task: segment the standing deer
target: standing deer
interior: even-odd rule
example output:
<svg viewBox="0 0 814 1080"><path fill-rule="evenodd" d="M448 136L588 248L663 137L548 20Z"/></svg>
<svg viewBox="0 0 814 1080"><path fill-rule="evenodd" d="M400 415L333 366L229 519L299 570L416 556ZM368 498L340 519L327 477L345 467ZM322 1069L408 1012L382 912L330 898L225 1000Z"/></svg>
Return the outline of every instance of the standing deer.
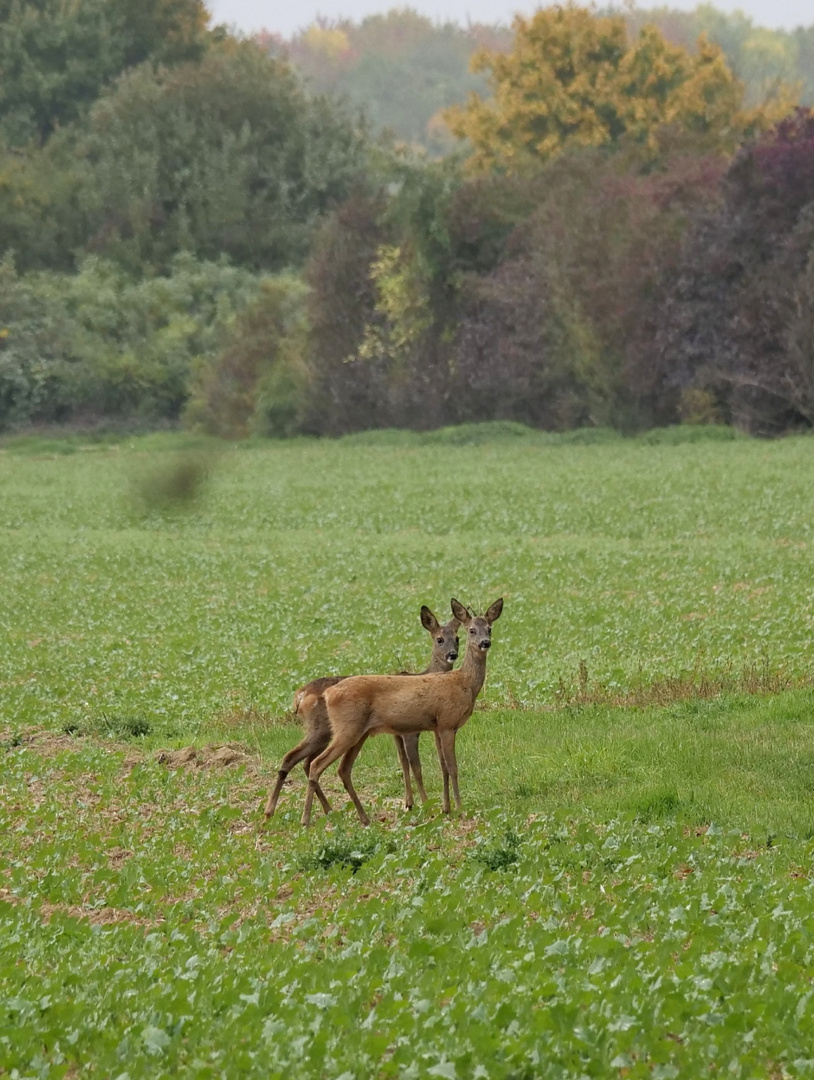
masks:
<svg viewBox="0 0 814 1080"><path fill-rule="evenodd" d="M267 820L274 814L281 791L288 774L300 761L304 761L306 776L314 759L329 745L332 735L324 700L325 690L342 682L347 676L316 678L295 692L293 710L305 724L305 737L283 758L274 788L270 791L264 813ZM458 619L453 618L442 627L429 607L421 606L421 623L433 639L430 663L421 674L450 672L458 655ZM418 748L418 735L394 736L404 779L406 810L413 807L413 795L410 780L411 767L423 803L426 799ZM330 811L330 804L317 783L314 790L326 814Z"/></svg>
<svg viewBox="0 0 814 1080"><path fill-rule="evenodd" d="M309 826L314 793L319 796L319 779L326 768L341 756L339 774L364 826L370 823L352 783L351 772L355 759L369 736L381 733L404 737L425 731L433 731L443 771L443 811L450 813L449 784L451 779L457 810L461 808L455 750L456 732L469 720L485 678L487 653L491 645L491 628L502 612L503 602L501 597L481 616L474 615L455 600L451 601L452 613L467 631L467 647L462 667L440 678L432 674L413 676L360 676L348 678L325 690L324 699L333 736L329 746L316 757L311 764L302 825Z"/></svg>

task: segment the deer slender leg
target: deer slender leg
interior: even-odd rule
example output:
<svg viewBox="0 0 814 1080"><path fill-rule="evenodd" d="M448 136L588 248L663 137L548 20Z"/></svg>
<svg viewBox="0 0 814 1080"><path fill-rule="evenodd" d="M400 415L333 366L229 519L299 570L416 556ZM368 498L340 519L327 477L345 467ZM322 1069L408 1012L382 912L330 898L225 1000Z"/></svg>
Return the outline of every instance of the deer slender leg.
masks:
<svg viewBox="0 0 814 1080"><path fill-rule="evenodd" d="M348 736L335 738L327 748L315 758L311 765L302 820L302 825L307 827L310 823L311 813L314 795L319 786L318 782L321 775L329 765L354 747L354 734Z"/></svg>
<svg viewBox="0 0 814 1080"><path fill-rule="evenodd" d="M403 736L402 740L404 747L419 793L422 803L427 802L427 795L423 783L422 768L418 750L419 732L414 734Z"/></svg>
<svg viewBox="0 0 814 1080"><path fill-rule="evenodd" d="M351 777L352 766L368 737L366 734L356 745L346 752L341 761L338 769L338 773L356 809L361 823L366 826L370 824L370 820L364 809L353 785Z"/></svg>
<svg viewBox="0 0 814 1080"><path fill-rule="evenodd" d="M413 796L410 778L410 763L405 746L406 739L399 735L393 735L396 746L403 775L404 789L404 806L407 811L413 808Z"/></svg>
<svg viewBox="0 0 814 1080"><path fill-rule="evenodd" d="M300 761L311 759L324 749L327 744L323 739L315 740L313 732L309 732L301 742L285 755L282 761L275 786L269 795L264 813L267 820L274 814L281 791L288 774Z"/></svg>
<svg viewBox="0 0 814 1080"><path fill-rule="evenodd" d="M458 784L458 773L455 749L456 730L445 730L439 734L441 748L449 776L451 780L457 810L461 811L461 802ZM444 812L449 812L448 806Z"/></svg>
<svg viewBox="0 0 814 1080"><path fill-rule="evenodd" d="M316 783L315 793L320 802L324 812L327 816L331 811L331 806L320 784ZM307 779L309 776L311 763L316 755L315 754L308 757L303 764Z"/></svg>
<svg viewBox="0 0 814 1080"><path fill-rule="evenodd" d="M278 775L274 788L270 790L264 812L264 816L268 820L275 812L280 793L288 774L287 772L280 769Z"/></svg>
<svg viewBox="0 0 814 1080"><path fill-rule="evenodd" d="M447 814L450 813L449 784L449 773L441 741L440 735L436 730L435 735L436 745L443 778L443 792L442 811Z"/></svg>

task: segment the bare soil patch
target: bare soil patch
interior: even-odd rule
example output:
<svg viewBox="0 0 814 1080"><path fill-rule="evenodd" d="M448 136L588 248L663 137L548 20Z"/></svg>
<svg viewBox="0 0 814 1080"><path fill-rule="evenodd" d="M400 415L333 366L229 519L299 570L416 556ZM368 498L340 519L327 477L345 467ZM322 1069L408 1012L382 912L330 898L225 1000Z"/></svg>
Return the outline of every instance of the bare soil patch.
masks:
<svg viewBox="0 0 814 1080"><path fill-rule="evenodd" d="M160 749L154 755L156 761L172 769L197 769L222 768L241 765L254 773L259 771L259 758L240 743L225 743L223 744L211 744L201 748L190 746L176 750Z"/></svg>

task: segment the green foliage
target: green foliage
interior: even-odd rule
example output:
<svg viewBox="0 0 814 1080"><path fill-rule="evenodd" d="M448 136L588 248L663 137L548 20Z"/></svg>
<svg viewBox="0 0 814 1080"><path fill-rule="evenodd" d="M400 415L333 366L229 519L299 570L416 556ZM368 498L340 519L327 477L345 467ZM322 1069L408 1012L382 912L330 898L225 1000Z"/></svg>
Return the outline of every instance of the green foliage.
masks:
<svg viewBox="0 0 814 1080"><path fill-rule="evenodd" d="M308 374L304 358L306 334L305 307L306 288L298 278L283 276L263 282L256 299L240 313L232 329L228 344L222 352L199 365L194 376L185 416L188 425L227 438L244 437L252 430L271 436L287 436L295 433L302 421L307 402Z"/></svg>
<svg viewBox="0 0 814 1080"><path fill-rule="evenodd" d="M771 287L752 278L743 308L759 318L721 318L728 278L717 272L720 244L698 219L734 194L718 188L723 159L699 154L706 147L726 148L760 122L740 109L740 89L715 42L749 83L750 105L780 108L811 50L808 31L779 37L703 6L691 15L657 11L651 21L566 6L521 22L512 50L507 30L434 24L411 11L310 27L290 43L236 40L220 28L210 33L200 0L97 0L60 6L53 0L0 1L0 153L0 427L63 423L146 426L188 420L220 435L340 435L373 426L431 430L451 425L507 420L552 429L744 422L749 409L774 414L754 429L775 431L810 422L811 321L808 216L803 205L789 243L771 244ZM369 140L363 125L313 88L372 98L372 123L394 122L408 139L435 139L439 122L428 114L479 84L462 66L476 44L503 90L474 108L494 146L482 150L503 172L467 177L455 155L440 162ZM787 359L769 379L738 371L738 392L722 393L720 372L701 378L682 352L715 335L683 331L677 294L712 267L710 318L718 337L706 357L746 356L739 335L754 338L752 353ZM188 295L178 258L206 265L211 296ZM224 281L223 256L245 269ZM702 242L683 246L690 222ZM282 275L276 284L250 276L267 271ZM788 408L788 372L797 380Z"/></svg>
<svg viewBox="0 0 814 1080"><path fill-rule="evenodd" d="M168 69L145 64L129 72L93 106L88 131L79 148L86 174L81 203L88 222L88 245L136 270L146 265L165 269L174 254L184 249L202 258L228 257L247 266L279 268L302 260L313 223L345 194L354 176L364 165L363 137L334 105L305 96L287 66L269 58L251 43L229 43L210 49L200 61Z"/></svg>
<svg viewBox="0 0 814 1080"><path fill-rule="evenodd" d="M181 256L174 259L169 276L135 281L109 263L98 259L87 259L76 276L42 272L18 276L9 258L0 267L3 283L0 293L0 327L5 331L0 350L0 428L26 423L133 419L145 422L177 418L186 400L192 360L217 355L235 313L256 296L261 281L247 271Z"/></svg>
<svg viewBox="0 0 814 1080"><path fill-rule="evenodd" d="M473 859L491 871L505 870L518 864L521 838L512 827L506 829L502 839L490 844L484 844L477 847L472 854Z"/></svg>
<svg viewBox="0 0 814 1080"><path fill-rule="evenodd" d="M523 184L514 178L462 179L454 163L403 168L398 192L368 229L366 279L359 265L356 280L366 280L366 292L357 287L356 341L344 334L344 371L316 430L331 433L363 425L426 427L491 419L519 421L552 430L600 424L629 429L678 420L676 402L657 411L650 407L653 338L658 332L657 307L669 289L690 215L715 202L724 159L687 157L682 148L664 141L661 168L654 171L634 155L609 157L599 150L565 154ZM327 260L314 299L331 299L346 280ZM314 344L314 368L320 370L328 326L321 326ZM371 253L374 223L386 241Z"/></svg>
<svg viewBox="0 0 814 1080"><path fill-rule="evenodd" d="M681 809L681 800L674 789L669 788L647 793L640 798L636 806L636 819L645 825L668 818L675 818Z"/></svg>
<svg viewBox="0 0 814 1080"><path fill-rule="evenodd" d="M84 221L77 205L78 194L81 188L81 174L74 157L70 138L52 138L43 149L31 146L24 151L8 149L0 142L0 253L13 255L15 264L21 272L33 269L74 270L77 251L85 240Z"/></svg>
<svg viewBox="0 0 814 1080"><path fill-rule="evenodd" d="M685 444L701 442L730 442L741 437L735 429L729 426L704 423L699 425L685 424L654 429L643 433L638 437L641 442L648 445L668 445L675 446Z"/></svg>
<svg viewBox="0 0 814 1080"><path fill-rule="evenodd" d="M326 220L317 232L304 274L309 287L308 312L310 327L308 338L308 358L313 377L313 387L304 428L307 432L336 435L358 426L359 413L375 419L379 405L375 384L378 373L370 364L358 365L349 362L356 354L375 317L376 292L371 273L371 266L387 234L382 219L387 202L384 192L361 183L353 188L349 196ZM379 424L392 423L389 417L380 417Z"/></svg>
<svg viewBox="0 0 814 1080"><path fill-rule="evenodd" d="M63 343L67 334L66 313L17 276L12 260L6 257L0 265L0 411L0 426L4 427L29 421L40 413L53 411L54 386L66 368Z"/></svg>
<svg viewBox="0 0 814 1080"><path fill-rule="evenodd" d="M113 738L121 740L142 739L151 734L153 730L153 726L147 718L142 716L125 714L109 715L103 713L82 729L78 726L66 725L64 729L68 735L79 732L83 735L94 735L107 738Z"/></svg>
<svg viewBox="0 0 814 1080"><path fill-rule="evenodd" d="M200 0L86 0L68 5L58 0L4 0L0 6L0 71L4 72L0 92L0 141L17 147L46 139L53 131L82 117L107 85L124 70L148 59L168 65L200 57L206 48L208 13Z"/></svg>
<svg viewBox="0 0 814 1080"><path fill-rule="evenodd" d="M632 431L660 423L723 421L714 401L704 410L678 394L657 398L654 340L660 332L659 304L668 303L688 223L719 199L719 182L727 163L723 157L688 154L686 142L661 133L658 168L636 148L612 156L599 149L565 153L525 180L514 177L466 178L455 160L427 164L403 158L392 164L389 198L358 195L342 207L322 233L306 273L311 284L309 352L316 404L301 430L333 435L368 426L429 429L450 424L502 419L558 430L600 425Z"/></svg>
<svg viewBox="0 0 814 1080"><path fill-rule="evenodd" d="M350 835L338 833L325 837L318 842L312 851L305 853L300 860L300 866L306 872L318 869L327 871L333 867L348 868L354 874L384 846L386 850L394 851L394 846L373 832L368 831L361 835Z"/></svg>
<svg viewBox="0 0 814 1080"><path fill-rule="evenodd" d="M538 433L520 423L508 421L495 421L489 422L464 424L442 428L421 434L420 441L426 445L441 445L454 446L479 445L504 439L511 441L518 439L540 438Z"/></svg>
<svg viewBox="0 0 814 1080"><path fill-rule="evenodd" d="M744 1076L769 1077L782 1062L789 1075L804 1075L808 1052L807 1016L811 1001L806 926L811 914L810 838L768 838L765 824L748 830L709 823L696 826L540 810L526 816L487 805L461 826L435 818L416 826L390 824L389 843L350 874L343 861L302 871L314 841L289 820L264 833L248 823L257 811L256 794L241 776L167 771L154 761L109 752L33 743L3 752L7 799L0 808L9 861L0 908L0 985L6 1018L0 1040L0 1068L23 1075L99 1070L143 1080L162 1072L188 1077L214 1071L280 1080L381 1071L383 1049L390 1047L385 1076L464 1077L483 1069L497 1079L607 1074L608 1065L636 1076L703 1075L711 1063ZM489 871L465 853L500 842L510 831L523 839L510 873ZM372 834L356 835L361 851Z"/></svg>

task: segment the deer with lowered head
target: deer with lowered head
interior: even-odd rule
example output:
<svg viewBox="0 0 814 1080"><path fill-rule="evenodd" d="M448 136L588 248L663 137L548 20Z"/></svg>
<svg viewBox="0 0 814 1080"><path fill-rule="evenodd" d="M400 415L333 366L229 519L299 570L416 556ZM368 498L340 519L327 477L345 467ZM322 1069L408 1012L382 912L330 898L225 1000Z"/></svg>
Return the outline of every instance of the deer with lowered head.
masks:
<svg viewBox="0 0 814 1080"><path fill-rule="evenodd" d="M347 676L315 678L295 693L293 711L304 722L305 737L283 757L274 788L270 791L264 812L267 820L274 814L282 788L290 771L302 760L307 776L312 762L330 743L332 734L325 705L324 694L330 688L342 682ZM458 655L458 619L454 617L442 627L429 607L421 606L421 624L433 638L430 662L421 674L450 672ZM410 777L411 768L422 802L426 801L418 744L419 734L394 735L404 780L406 810L413 807L413 795ZM326 814L331 811L330 805L321 787L317 782L314 791ZM404 671L401 676L418 677Z"/></svg>
<svg viewBox="0 0 814 1080"><path fill-rule="evenodd" d="M460 668L440 678L433 674L414 676L358 676L345 679L324 691L324 701L333 737L329 745L311 763L302 825L309 826L314 795L319 793L319 779L329 764L341 757L339 774L364 826L370 822L352 784L351 773L354 762L368 736L384 733L402 737L433 731L443 772L443 811L450 813L449 787L451 782L457 810L461 808L455 747L456 733L469 719L485 679L487 654L491 644L492 625L500 616L503 606L502 597L489 607L484 615L476 615L455 600L451 600L452 614L465 629L467 642L464 660Z"/></svg>

